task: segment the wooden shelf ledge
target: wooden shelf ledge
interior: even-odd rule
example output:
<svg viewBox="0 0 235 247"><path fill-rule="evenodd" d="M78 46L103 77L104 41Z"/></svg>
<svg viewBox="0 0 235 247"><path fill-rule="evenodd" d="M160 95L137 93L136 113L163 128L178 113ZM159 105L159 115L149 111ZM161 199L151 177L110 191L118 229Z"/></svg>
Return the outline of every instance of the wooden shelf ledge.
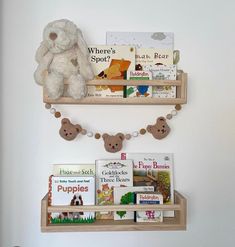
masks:
<svg viewBox="0 0 235 247"><path fill-rule="evenodd" d="M80 232L89 231L151 231L162 230L166 231L173 230L186 230L187 212L187 203L186 198L182 196L179 192L175 191L174 195L175 199L175 204L161 205L110 205L100 206L96 205L88 206L80 206L76 207L72 206L48 206L48 194L43 198L41 202L41 232L69 232L82 231ZM141 210L161 210L165 211L174 210L175 212L175 216L170 218L164 217L163 223L137 223L132 220L115 221L113 220L97 220L93 223L85 224L48 224L48 213L57 212L66 212L97 211L116 211L118 210L132 211Z"/></svg>
<svg viewBox="0 0 235 247"><path fill-rule="evenodd" d="M104 85L110 86L113 85L141 85L164 86L176 86L176 98L143 98L145 97L137 98L132 97L128 98L106 98L86 97L80 100L76 100L68 96L64 95L60 98L56 100L51 98L47 95L45 90L43 90L43 99L44 103L57 104L106 104L113 105L111 104L144 105L166 105L187 104L187 74L182 72L177 76L177 80L150 80L146 81L130 80L92 80L87 82L87 86ZM67 86L67 81L65 81L65 86Z"/></svg>

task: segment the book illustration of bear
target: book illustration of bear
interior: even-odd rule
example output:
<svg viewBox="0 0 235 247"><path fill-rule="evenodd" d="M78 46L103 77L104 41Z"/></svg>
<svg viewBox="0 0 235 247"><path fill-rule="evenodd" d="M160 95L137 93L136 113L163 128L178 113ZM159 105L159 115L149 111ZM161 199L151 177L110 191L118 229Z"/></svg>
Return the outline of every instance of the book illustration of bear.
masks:
<svg viewBox="0 0 235 247"><path fill-rule="evenodd" d="M102 190L98 189L97 191L98 199L98 204L100 205L113 204L114 199L113 198L113 185L110 189L108 184L102 184Z"/></svg>

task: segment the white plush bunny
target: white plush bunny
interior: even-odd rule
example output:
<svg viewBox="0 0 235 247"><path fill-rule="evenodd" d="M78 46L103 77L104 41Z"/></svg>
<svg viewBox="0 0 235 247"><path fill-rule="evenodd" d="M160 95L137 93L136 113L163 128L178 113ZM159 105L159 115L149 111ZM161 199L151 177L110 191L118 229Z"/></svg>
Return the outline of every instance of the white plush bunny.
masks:
<svg viewBox="0 0 235 247"><path fill-rule="evenodd" d="M46 26L43 33L43 40L40 46L37 50L35 59L39 63L34 75L35 81L40 85L45 85L49 97L53 99L57 99L63 95L64 91L64 80L66 79L69 85L67 91L68 95L76 99L79 99L86 96L87 89L86 86L86 81L93 79L94 75L90 64L88 60L88 49L81 32L74 23L65 19L54 21Z"/></svg>

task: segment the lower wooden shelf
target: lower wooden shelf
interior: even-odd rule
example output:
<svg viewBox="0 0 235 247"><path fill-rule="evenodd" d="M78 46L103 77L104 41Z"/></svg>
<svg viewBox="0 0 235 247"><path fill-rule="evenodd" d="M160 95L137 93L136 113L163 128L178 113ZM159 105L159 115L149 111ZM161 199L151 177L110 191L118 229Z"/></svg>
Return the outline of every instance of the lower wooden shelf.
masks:
<svg viewBox="0 0 235 247"><path fill-rule="evenodd" d="M99 206L80 206L76 207L72 206L48 206L48 194L43 198L41 202L41 232L71 232L106 231L155 231L160 230L164 231L175 230L186 230L187 214L187 202L186 198L182 196L179 192L175 191L174 195L175 197L175 204L169 205L121 205ZM164 217L163 223L137 223L132 220L117 221L111 220L96 220L96 222L87 224L48 224L48 213L55 212L70 212L93 211L116 211L119 210L133 211L140 210L159 210L168 211L175 210L175 216L170 218Z"/></svg>

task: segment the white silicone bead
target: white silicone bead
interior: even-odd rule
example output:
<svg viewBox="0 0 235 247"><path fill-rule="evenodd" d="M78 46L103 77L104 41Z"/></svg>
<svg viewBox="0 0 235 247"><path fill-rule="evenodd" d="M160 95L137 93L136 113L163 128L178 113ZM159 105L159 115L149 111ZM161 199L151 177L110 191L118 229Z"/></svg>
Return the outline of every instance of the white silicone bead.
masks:
<svg viewBox="0 0 235 247"><path fill-rule="evenodd" d="M91 132L87 132L87 136L89 137L93 137L93 133Z"/></svg>
<svg viewBox="0 0 235 247"><path fill-rule="evenodd" d="M133 138L134 137L138 137L139 134L138 131L136 131L132 133Z"/></svg>
<svg viewBox="0 0 235 247"><path fill-rule="evenodd" d="M50 111L51 114L55 114L56 110L55 108L51 108Z"/></svg>
<svg viewBox="0 0 235 247"><path fill-rule="evenodd" d="M172 116L176 116L177 115L177 111L176 110L172 110L171 113Z"/></svg>

